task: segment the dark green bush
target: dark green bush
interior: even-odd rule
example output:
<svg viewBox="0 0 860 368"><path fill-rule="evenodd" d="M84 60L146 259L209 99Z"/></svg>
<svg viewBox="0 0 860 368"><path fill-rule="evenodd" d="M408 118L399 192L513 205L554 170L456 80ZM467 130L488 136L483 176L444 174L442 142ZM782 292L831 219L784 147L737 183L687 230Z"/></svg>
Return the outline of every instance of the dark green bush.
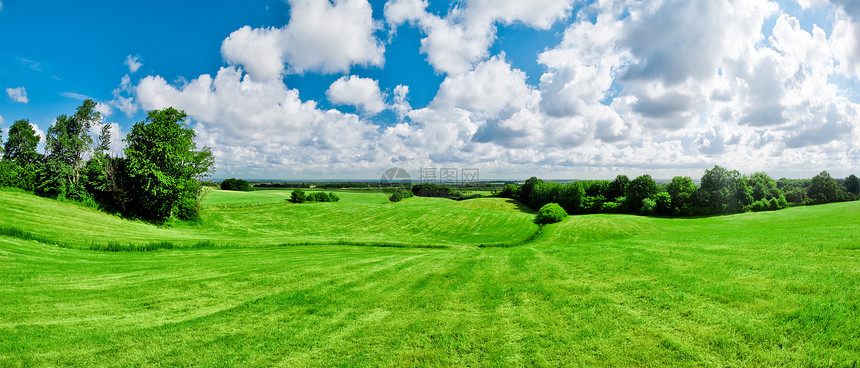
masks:
<svg viewBox="0 0 860 368"><path fill-rule="evenodd" d="M220 186L222 190L245 191L254 191L253 187L245 180L241 179L230 178L223 181Z"/></svg>
<svg viewBox="0 0 860 368"><path fill-rule="evenodd" d="M542 224L555 223L561 221L568 216L567 212L559 205L555 203L550 203L541 207L536 217L536 223Z"/></svg>
<svg viewBox="0 0 860 368"><path fill-rule="evenodd" d="M306 196L306 201L315 202L338 202L339 198L336 194L332 192L328 193L322 192L312 192Z"/></svg>
<svg viewBox="0 0 860 368"><path fill-rule="evenodd" d="M296 189L292 191L290 201L293 203L301 203L305 202L307 198L305 192L301 189Z"/></svg>
<svg viewBox="0 0 860 368"><path fill-rule="evenodd" d="M399 188L401 189L397 189L389 198L389 201L394 202L398 202L404 199L408 198L413 197L413 193L410 191L403 188Z"/></svg>

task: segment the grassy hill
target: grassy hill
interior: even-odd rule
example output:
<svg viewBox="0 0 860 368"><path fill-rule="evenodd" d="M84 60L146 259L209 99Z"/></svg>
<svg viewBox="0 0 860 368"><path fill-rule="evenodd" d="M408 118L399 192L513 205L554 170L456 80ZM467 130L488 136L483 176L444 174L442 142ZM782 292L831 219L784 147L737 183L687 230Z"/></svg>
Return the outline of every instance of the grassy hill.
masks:
<svg viewBox="0 0 860 368"><path fill-rule="evenodd" d="M524 238L534 231L530 214L503 200L455 201L416 198L389 205L382 194L343 193L341 203L292 205L253 197L210 197L202 225L159 228L16 192L0 192L0 225L16 226L35 234L83 244L104 237L135 242L161 238L187 245L205 238L242 244L231 249L187 249L116 253L64 248L0 235L0 366L557 366L855 366L860 354L860 202L796 208L773 212L690 219L666 219L619 215L575 216L547 227L535 241L519 247L477 248L477 244ZM389 248L334 245L267 246L278 243L336 239L340 236L361 239L449 245L449 249Z"/></svg>
<svg viewBox="0 0 860 368"><path fill-rule="evenodd" d="M414 198L398 203L390 203L385 194L377 192L339 192L340 203L288 203L289 191L267 191L241 192L212 190L204 201L203 221L199 224L178 223L160 227L142 222L129 221L91 209L38 197L18 191L0 190L0 200L6 213L0 217L0 226L10 226L27 232L57 240L73 247L88 248L91 244L169 242L181 247L206 242L233 247L294 244L346 244L424 247L456 247L516 243L529 238L537 229L530 212L522 211L512 201L494 198L460 202L436 198Z"/></svg>

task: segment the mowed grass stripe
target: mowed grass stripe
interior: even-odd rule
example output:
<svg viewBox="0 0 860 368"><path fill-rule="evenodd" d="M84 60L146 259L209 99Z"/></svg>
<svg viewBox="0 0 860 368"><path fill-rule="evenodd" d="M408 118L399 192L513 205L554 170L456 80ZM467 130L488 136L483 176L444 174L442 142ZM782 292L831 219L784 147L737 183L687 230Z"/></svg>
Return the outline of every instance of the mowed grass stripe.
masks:
<svg viewBox="0 0 860 368"><path fill-rule="evenodd" d="M110 253L63 249L0 236L0 326L0 366L215 366L238 365L267 366L501 366L850 366L859 360L860 278L857 249L860 203L850 203L792 209L770 213L693 219L665 219L618 215L576 216L549 227L530 245L508 248L401 249L340 246L255 247L236 249L165 250L149 253ZM435 206L437 211L453 211L464 202L421 200L406 206Z"/></svg>

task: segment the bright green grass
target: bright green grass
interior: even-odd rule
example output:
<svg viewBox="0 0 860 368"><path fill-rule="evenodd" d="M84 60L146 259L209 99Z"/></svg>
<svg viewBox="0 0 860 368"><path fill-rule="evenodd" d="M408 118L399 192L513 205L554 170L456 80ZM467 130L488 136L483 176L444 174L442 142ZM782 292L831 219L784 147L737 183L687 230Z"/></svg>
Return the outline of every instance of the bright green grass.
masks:
<svg viewBox="0 0 860 368"><path fill-rule="evenodd" d="M213 190L205 197L202 223L198 224L177 223L170 226L157 227L143 222L132 222L94 210L33 196L22 192L0 190L0 202L5 213L0 218L0 226L10 226L32 233L46 236L71 245L86 248L92 243L122 242L141 243L168 241L181 247L208 241L217 245L248 246L295 244L356 244L422 247L453 247L515 244L529 238L538 228L531 213L520 208L513 201L496 198L485 198L461 202L436 198L414 198L391 204L383 192L337 192L342 201L335 203L312 203L294 204L287 201L290 191L265 191L243 192ZM75 224L75 231L69 231L70 224Z"/></svg>
<svg viewBox="0 0 860 368"><path fill-rule="evenodd" d="M112 253L60 248L0 235L0 366L557 366L802 366L854 366L860 358L860 201L763 213L692 219L665 219L618 215L575 216L547 227L532 244L508 248L401 249L329 245L254 247L257 238L247 236L244 248ZM510 212L510 217L531 217L496 199L461 202L411 199L390 207L370 195L356 199L354 218L387 210L416 216L412 211L433 210L455 229L458 211ZM36 235L54 235L54 227L92 227L79 218L89 211L17 193L0 193L0 221L25 226L8 200L20 197L52 211L69 212L77 216L52 218L30 213L46 223L27 228ZM195 232L195 227L155 228L119 220L113 225L124 234L167 232L171 237ZM206 209L204 229L212 218L256 218L255 208ZM299 221L295 207L271 206L273 222ZM340 206L329 211L342 221L352 206ZM441 239L440 235L416 233L415 237ZM89 241L94 236L89 229L78 240ZM533 229L524 227L518 235L523 238Z"/></svg>

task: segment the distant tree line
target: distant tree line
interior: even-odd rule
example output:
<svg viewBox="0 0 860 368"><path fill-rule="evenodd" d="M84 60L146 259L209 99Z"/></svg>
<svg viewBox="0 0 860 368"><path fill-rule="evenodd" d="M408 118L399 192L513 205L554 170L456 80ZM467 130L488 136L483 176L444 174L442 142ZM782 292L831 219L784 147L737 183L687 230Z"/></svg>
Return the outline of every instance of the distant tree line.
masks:
<svg viewBox="0 0 860 368"><path fill-rule="evenodd" d="M60 115L47 131L44 155L36 151L40 139L27 119L15 121L9 130L0 161L0 186L17 187L44 197L77 201L126 216L159 223L175 216L183 220L198 220L202 188L198 179L207 175L213 170L214 160L208 146L198 150L194 140L195 132L184 123L187 114L173 108L149 111L146 120L135 124L125 140L126 146L123 157L114 157L110 151L111 134L109 125L103 124L97 137L90 136L90 130L101 123L101 116L92 100L85 100L72 116Z"/></svg>
<svg viewBox="0 0 860 368"><path fill-rule="evenodd" d="M232 178L224 180L220 185L221 190L243 191L253 191L254 189L249 183L248 181L241 179Z"/></svg>
<svg viewBox="0 0 860 368"><path fill-rule="evenodd" d="M690 177L675 177L666 185L659 185L648 175L642 175L632 180L621 174L611 181L582 181L567 183L547 182L535 177L528 179L523 185L507 184L496 196L517 199L531 208L537 210L550 203L558 203L568 214L609 213L627 213L647 215L681 216L704 215L776 210L791 206L857 200L860 196L860 183L854 174L843 180L834 179L825 170L811 179L796 180L782 179L776 181L762 171L748 176L716 166L710 170L706 170L698 187Z"/></svg>

